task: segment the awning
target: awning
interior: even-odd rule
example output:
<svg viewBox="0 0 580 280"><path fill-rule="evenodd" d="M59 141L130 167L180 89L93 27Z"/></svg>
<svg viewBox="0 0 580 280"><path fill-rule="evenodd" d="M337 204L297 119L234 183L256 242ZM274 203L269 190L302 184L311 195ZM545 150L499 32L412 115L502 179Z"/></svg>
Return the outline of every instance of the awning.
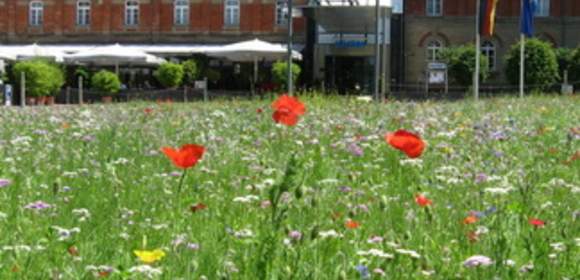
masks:
<svg viewBox="0 0 580 280"><path fill-rule="evenodd" d="M304 10L304 15L316 21L317 24L328 33L374 33L376 30L375 14L376 4L375 0L316 0L311 1L309 5L300 7ZM382 16L391 16L392 6L391 0L379 0L380 7Z"/></svg>

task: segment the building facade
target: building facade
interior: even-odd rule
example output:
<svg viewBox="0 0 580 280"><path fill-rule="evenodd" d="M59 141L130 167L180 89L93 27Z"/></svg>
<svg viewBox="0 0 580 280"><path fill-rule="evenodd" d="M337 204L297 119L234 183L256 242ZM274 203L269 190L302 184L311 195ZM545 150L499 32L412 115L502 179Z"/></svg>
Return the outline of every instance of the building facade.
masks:
<svg viewBox="0 0 580 280"><path fill-rule="evenodd" d="M218 44L235 42L258 37L271 42L285 42L287 38L287 18L286 1L282 0L0 0L0 44L24 44L28 43L51 44L82 44L120 43L159 44L183 43L194 44ZM294 18L295 41L304 42L305 19L301 18ZM300 0L298 4L306 1Z"/></svg>
<svg viewBox="0 0 580 280"><path fill-rule="evenodd" d="M438 62L438 52L446 47L475 43L475 24L476 0L405 0L404 11L404 31L405 49L404 56L405 66L404 83L423 83L426 77L425 73L428 62ZM580 0L537 0L538 5L535 20L535 37L550 43L555 47L563 47L576 48L580 42ZM490 82L501 83L505 82L504 57L513 44L517 43L520 37L520 10L521 0L499 0L497 7L495 34L491 37L481 39L482 53L487 56L491 70Z"/></svg>

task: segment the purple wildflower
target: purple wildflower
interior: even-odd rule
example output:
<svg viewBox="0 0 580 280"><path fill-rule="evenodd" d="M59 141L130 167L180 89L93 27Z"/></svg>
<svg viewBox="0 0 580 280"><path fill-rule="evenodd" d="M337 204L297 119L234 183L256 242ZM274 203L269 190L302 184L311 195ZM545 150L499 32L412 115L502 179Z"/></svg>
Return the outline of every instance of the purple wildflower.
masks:
<svg viewBox="0 0 580 280"><path fill-rule="evenodd" d="M339 191L344 193L348 193L352 191L352 188L348 186L340 186L339 189Z"/></svg>
<svg viewBox="0 0 580 280"><path fill-rule="evenodd" d="M200 245L196 243L188 243L187 246L188 249L194 251L196 251L200 249Z"/></svg>
<svg viewBox="0 0 580 280"><path fill-rule="evenodd" d="M53 207L53 206L45 202L38 200L40 201L37 201L30 203L24 207L26 209L41 210Z"/></svg>
<svg viewBox="0 0 580 280"><path fill-rule="evenodd" d="M3 188L9 186L12 182L8 179L6 179L0 178L0 188Z"/></svg>
<svg viewBox="0 0 580 280"><path fill-rule="evenodd" d="M361 264L360 264L356 266L356 270L360 273L361 279L369 279L370 277L369 268Z"/></svg>
<svg viewBox="0 0 580 280"><path fill-rule="evenodd" d="M350 144L349 143L348 150L353 156L360 157L364 155L364 152L362 148L355 143L354 142Z"/></svg>
<svg viewBox="0 0 580 280"><path fill-rule="evenodd" d="M479 184L480 183L486 182L488 180L488 176L484 173L478 173L475 178L475 183Z"/></svg>
<svg viewBox="0 0 580 280"><path fill-rule="evenodd" d="M488 265L490 265L494 262L488 257L480 255L475 255L471 257L464 261L463 265L467 267L490 266Z"/></svg>
<svg viewBox="0 0 580 280"><path fill-rule="evenodd" d="M300 240L302 237L302 233L296 230L292 230L294 231L290 231L288 235L289 238L298 241L296 240Z"/></svg>

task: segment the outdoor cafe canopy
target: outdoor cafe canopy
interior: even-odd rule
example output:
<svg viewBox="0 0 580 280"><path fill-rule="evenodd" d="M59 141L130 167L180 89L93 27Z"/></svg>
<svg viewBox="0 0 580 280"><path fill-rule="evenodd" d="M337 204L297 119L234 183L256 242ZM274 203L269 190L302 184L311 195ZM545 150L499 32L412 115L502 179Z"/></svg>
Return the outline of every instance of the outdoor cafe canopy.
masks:
<svg viewBox="0 0 580 280"><path fill-rule="evenodd" d="M65 56L65 62L75 64L89 64L103 66L114 66L118 69L119 64L140 65L157 65L165 62L165 60L156 56L146 53L140 49L114 44L115 45L100 46L90 49L85 50L69 55Z"/></svg>

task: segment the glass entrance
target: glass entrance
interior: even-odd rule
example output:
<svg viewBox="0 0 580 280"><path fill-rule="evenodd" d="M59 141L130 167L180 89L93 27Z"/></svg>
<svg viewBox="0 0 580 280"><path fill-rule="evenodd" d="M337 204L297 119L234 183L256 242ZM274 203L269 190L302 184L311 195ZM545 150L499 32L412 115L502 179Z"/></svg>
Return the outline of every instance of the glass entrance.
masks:
<svg viewBox="0 0 580 280"><path fill-rule="evenodd" d="M372 87L373 62L375 60L371 57L350 56L326 56L325 61L325 80L327 89L334 90L341 94L370 94Z"/></svg>

